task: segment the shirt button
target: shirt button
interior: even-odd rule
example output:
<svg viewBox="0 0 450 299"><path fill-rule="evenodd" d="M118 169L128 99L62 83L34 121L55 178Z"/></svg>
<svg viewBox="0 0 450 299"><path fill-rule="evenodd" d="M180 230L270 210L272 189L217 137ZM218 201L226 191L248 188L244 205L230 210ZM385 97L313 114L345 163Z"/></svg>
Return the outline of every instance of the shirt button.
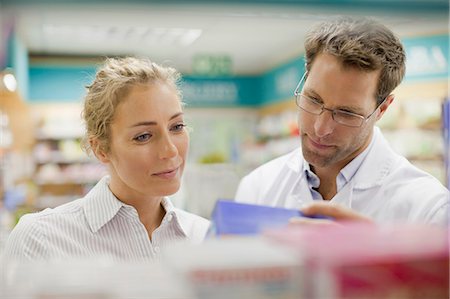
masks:
<svg viewBox="0 0 450 299"><path fill-rule="evenodd" d="M154 248L155 253L157 253L157 255L160 251L160 247L156 246Z"/></svg>
<svg viewBox="0 0 450 299"><path fill-rule="evenodd" d="M167 216L167 221L169 221L169 223L172 219L174 217L170 214L168 215Z"/></svg>

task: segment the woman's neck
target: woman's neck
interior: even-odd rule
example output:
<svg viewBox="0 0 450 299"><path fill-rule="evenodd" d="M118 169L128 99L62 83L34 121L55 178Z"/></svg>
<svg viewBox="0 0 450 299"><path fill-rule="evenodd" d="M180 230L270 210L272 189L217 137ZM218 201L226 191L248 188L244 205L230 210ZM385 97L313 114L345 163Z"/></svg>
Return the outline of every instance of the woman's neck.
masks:
<svg viewBox="0 0 450 299"><path fill-rule="evenodd" d="M109 188L112 192L119 200L128 205L132 206L136 209L139 218L142 223L145 227L147 231L148 235L150 239L153 232L155 230L159 227L164 217L166 212L162 204L163 197L144 197L137 194L126 194L119 189L121 188L115 188L116 185L111 180Z"/></svg>

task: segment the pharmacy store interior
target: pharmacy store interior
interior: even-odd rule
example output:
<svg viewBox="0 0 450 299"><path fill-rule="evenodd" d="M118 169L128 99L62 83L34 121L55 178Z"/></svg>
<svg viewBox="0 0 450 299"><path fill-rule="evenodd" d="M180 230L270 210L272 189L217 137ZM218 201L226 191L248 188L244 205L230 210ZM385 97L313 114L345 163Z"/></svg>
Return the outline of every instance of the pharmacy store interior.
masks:
<svg viewBox="0 0 450 299"><path fill-rule="evenodd" d="M296 205L278 204L284 181L279 181L280 190L270 194L273 201L235 202L239 186L245 176L266 163L302 147L301 110L294 92L306 70L305 47L306 34L313 25L336 17L371 18L389 27L399 38L406 53L406 72L402 81L393 92L395 99L376 125L393 150L448 190L450 186L449 3L441 0L343 1L180 1L61 1L2 0L0 8L0 298L350 298L449 298L449 226L406 223L338 222L332 217L318 217L297 226L291 219L305 216ZM179 189L168 197L171 205L210 224L200 243L181 241L156 246L158 238L153 234L146 235L154 258L121 260L110 256L19 261L4 257L9 237L22 216L73 203L87 195L112 170L95 155L83 151L86 126L83 120L84 100L89 86L107 57L150 59L158 65L175 68L182 75L178 85L182 96L184 124L189 146ZM169 207L160 225L184 224L177 209L168 220ZM336 111L319 102L321 116L337 121ZM43 244L50 241L37 230L29 235ZM259 181L263 192L267 177ZM450 212L447 198L447 217Z"/></svg>

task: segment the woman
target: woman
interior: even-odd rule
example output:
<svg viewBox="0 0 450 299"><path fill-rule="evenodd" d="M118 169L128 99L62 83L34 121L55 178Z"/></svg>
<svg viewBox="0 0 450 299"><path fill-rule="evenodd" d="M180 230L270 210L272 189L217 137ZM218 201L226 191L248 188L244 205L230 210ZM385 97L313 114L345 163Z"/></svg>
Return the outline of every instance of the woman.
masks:
<svg viewBox="0 0 450 299"><path fill-rule="evenodd" d="M156 258L161 248L176 240L202 241L209 226L208 220L175 208L166 196L173 194L178 191L185 163L189 140L183 117L181 96L176 84L180 76L173 68L162 67L150 61L133 58L109 59L97 73L93 83L89 86L85 100L83 115L86 126L84 148L107 166L109 175L101 179L85 197L55 208L23 216L12 232L7 242L4 254L6 259L48 260L52 259L107 257L117 260L138 260Z"/></svg>

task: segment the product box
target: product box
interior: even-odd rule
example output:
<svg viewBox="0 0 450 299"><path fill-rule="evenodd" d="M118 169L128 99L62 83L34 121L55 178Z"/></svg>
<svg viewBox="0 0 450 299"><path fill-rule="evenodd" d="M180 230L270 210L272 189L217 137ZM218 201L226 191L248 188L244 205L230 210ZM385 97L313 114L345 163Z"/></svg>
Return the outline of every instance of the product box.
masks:
<svg viewBox="0 0 450 299"><path fill-rule="evenodd" d="M196 299L225 299L234 298L257 299L299 299L303 288L302 281L302 265L295 253L288 248L269 241L259 236L244 237L240 236L231 236L227 238L217 238L205 240L202 244L174 244L162 250L162 257L165 264L179 277L183 277L187 284L191 286L190 292L194 294Z"/></svg>
<svg viewBox="0 0 450 299"><path fill-rule="evenodd" d="M211 219L211 228L208 236L239 235L253 235L258 234L267 229L275 229L285 227L289 224L289 220L294 217L305 217L299 210L249 204L239 203L227 200L218 200L213 211ZM312 218L325 218L319 216L309 217Z"/></svg>
<svg viewBox="0 0 450 299"><path fill-rule="evenodd" d="M340 226L314 227L293 227L275 232L271 230L264 235L271 240L297 250L299 257L304 263L304 271L309 274L304 276L305 296L309 298L352 299L364 298L368 299L389 298L409 299L430 298L449 298L449 247L448 243L449 233L447 228L404 225L388 226L361 224L348 224Z"/></svg>

